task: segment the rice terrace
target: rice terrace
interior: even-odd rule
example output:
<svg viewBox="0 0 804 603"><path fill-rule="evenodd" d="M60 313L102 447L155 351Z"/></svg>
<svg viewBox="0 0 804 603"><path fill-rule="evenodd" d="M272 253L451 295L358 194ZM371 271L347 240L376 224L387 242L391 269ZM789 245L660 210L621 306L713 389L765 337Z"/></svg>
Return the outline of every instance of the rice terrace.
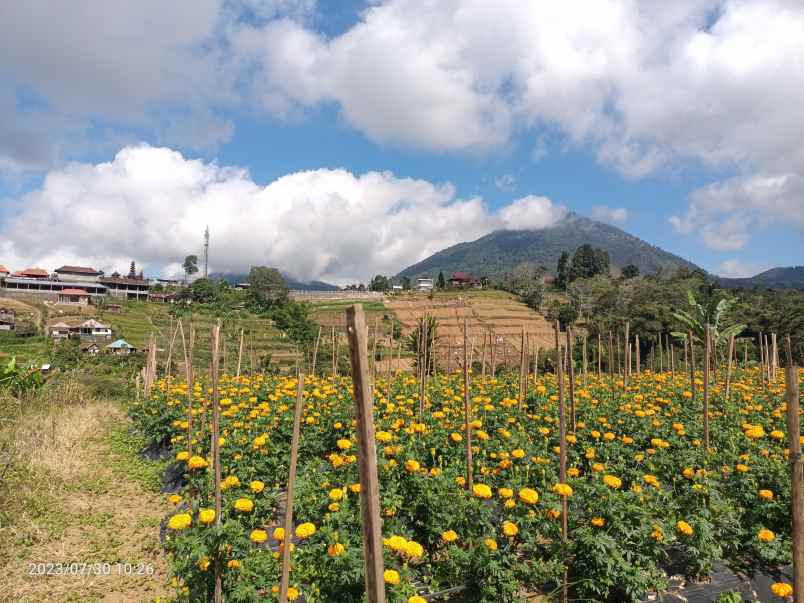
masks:
<svg viewBox="0 0 804 603"><path fill-rule="evenodd" d="M804 377L804 78L804 4L787 0L598 0L340 0L197 0L192 3L27 0L0 4L0 453L0 602L129 603L804 603L804 470L801 390Z"/></svg>

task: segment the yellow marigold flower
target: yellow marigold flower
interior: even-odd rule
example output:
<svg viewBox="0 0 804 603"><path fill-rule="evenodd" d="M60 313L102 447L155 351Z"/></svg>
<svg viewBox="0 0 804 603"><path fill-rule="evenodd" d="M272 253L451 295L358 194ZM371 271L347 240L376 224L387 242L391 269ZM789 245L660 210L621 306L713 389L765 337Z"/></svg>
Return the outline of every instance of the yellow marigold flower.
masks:
<svg viewBox="0 0 804 603"><path fill-rule="evenodd" d="M393 585L398 585L400 582L400 577L399 573L395 570L384 570L384 579L385 583Z"/></svg>
<svg viewBox="0 0 804 603"><path fill-rule="evenodd" d="M203 556L197 563L197 565L201 571L207 571L210 565L210 560L207 556Z"/></svg>
<svg viewBox="0 0 804 603"><path fill-rule="evenodd" d="M784 598L792 596L794 592L792 585L788 583L774 583L771 587L773 594L780 598Z"/></svg>
<svg viewBox="0 0 804 603"><path fill-rule="evenodd" d="M663 540L664 536L663 530L658 526L653 526L652 533L651 531L651 536L655 541L660 542Z"/></svg>
<svg viewBox="0 0 804 603"><path fill-rule="evenodd" d="M505 521L502 526L502 530L504 534L508 537L512 537L517 535L519 531L517 525L509 521Z"/></svg>
<svg viewBox="0 0 804 603"><path fill-rule="evenodd" d="M473 493L475 497L483 499L487 499L491 498L492 494L492 489L488 485L482 484L473 484Z"/></svg>
<svg viewBox="0 0 804 603"><path fill-rule="evenodd" d="M256 493L260 493L264 490L265 486L264 482L257 480L252 480L249 485L252 492Z"/></svg>
<svg viewBox="0 0 804 603"><path fill-rule="evenodd" d="M526 454L524 450L520 449L516 449L511 452L511 454L514 458L519 459L524 458L525 454Z"/></svg>
<svg viewBox="0 0 804 603"><path fill-rule="evenodd" d="M268 536L266 530L256 529L250 533L250 540L256 543L262 543L266 541Z"/></svg>
<svg viewBox="0 0 804 603"><path fill-rule="evenodd" d="M239 498L235 501L234 506L236 510L244 513L248 513L253 510L254 504L252 500L245 498Z"/></svg>
<svg viewBox="0 0 804 603"><path fill-rule="evenodd" d="M485 540L484 538L484 544L489 550L496 551L498 548L497 543L494 539L490 538L486 538Z"/></svg>
<svg viewBox="0 0 804 603"><path fill-rule="evenodd" d="M181 513L172 516L169 520L167 526L170 529L178 531L190 527L192 522L192 518L190 514L185 513Z"/></svg>
<svg viewBox="0 0 804 603"><path fill-rule="evenodd" d="M688 523L682 520L679 520L676 525L678 531L686 536L691 536L694 532L693 527Z"/></svg>
<svg viewBox="0 0 804 603"><path fill-rule="evenodd" d="M327 549L328 556L333 557L337 557L341 555L345 552L345 548L343 544L338 542L339 543L330 544Z"/></svg>
<svg viewBox="0 0 804 603"><path fill-rule="evenodd" d="M617 489L621 487L622 483L621 479L615 476L609 475L604 475L603 481L605 485L612 489Z"/></svg>
<svg viewBox="0 0 804 603"><path fill-rule="evenodd" d="M420 463L413 459L407 459L404 464L405 470L410 473L418 472L420 468Z"/></svg>
<svg viewBox="0 0 804 603"><path fill-rule="evenodd" d="M357 494L361 492L361 487L360 483L354 483L349 486L349 490L353 493Z"/></svg>
<svg viewBox="0 0 804 603"><path fill-rule="evenodd" d="M785 436L783 431L778 430L774 430L770 432L770 437L776 440L783 440Z"/></svg>
<svg viewBox="0 0 804 603"><path fill-rule="evenodd" d="M336 512L340 510L340 504L336 502L333 502L328 505L328 510L331 512Z"/></svg>
<svg viewBox="0 0 804 603"><path fill-rule="evenodd" d="M176 460L181 461L187 461L190 457L189 452L187 451L179 451L176 456Z"/></svg>
<svg viewBox="0 0 804 603"><path fill-rule="evenodd" d="M770 490L765 489L761 489L758 493L759 497L765 500L772 500L774 497L774 493Z"/></svg>
<svg viewBox="0 0 804 603"><path fill-rule="evenodd" d="M204 508L199 510L199 520L201 524L207 525L211 524L215 519L216 514L215 509Z"/></svg>
<svg viewBox="0 0 804 603"><path fill-rule="evenodd" d="M539 501L539 496L537 492L530 488L524 488L520 490L518 497L521 501L527 504L535 504Z"/></svg>
<svg viewBox="0 0 804 603"><path fill-rule="evenodd" d="M300 591L295 587L289 586L291 587L288 587L287 597L289 601L294 601L299 598L300 594Z"/></svg>
<svg viewBox="0 0 804 603"><path fill-rule="evenodd" d="M573 492L572 488L567 484L559 483L553 486L553 492L561 496L571 496Z"/></svg>
<svg viewBox="0 0 804 603"><path fill-rule="evenodd" d="M452 432L450 435L450 438L453 442L458 443L462 441L463 439L462 435L456 432Z"/></svg>
<svg viewBox="0 0 804 603"><path fill-rule="evenodd" d="M280 542L284 540L284 535L285 535L283 527L276 527L273 531L272 536L275 541Z"/></svg>
<svg viewBox="0 0 804 603"><path fill-rule="evenodd" d="M238 569L242 566L240 560L234 559L227 561L227 567L230 569Z"/></svg>
<svg viewBox="0 0 804 603"><path fill-rule="evenodd" d="M596 527L603 527L606 523L604 518L600 517L595 517L591 519L591 524Z"/></svg>
<svg viewBox="0 0 804 603"><path fill-rule="evenodd" d="M580 471L577 467L572 467L567 470L567 473L569 477L577 477L580 475Z"/></svg>
<svg viewBox="0 0 804 603"><path fill-rule="evenodd" d="M685 478L690 479L694 478L695 473L693 469L688 467L683 470L682 474Z"/></svg>
<svg viewBox="0 0 804 603"><path fill-rule="evenodd" d="M328 494L329 498L333 501L337 501L341 500L344 496L344 491L339 488L332 488Z"/></svg>
<svg viewBox="0 0 804 603"><path fill-rule="evenodd" d="M313 535L316 531L316 527L313 523L307 522L303 523L296 527L295 533L298 538L303 539L307 538Z"/></svg>
<svg viewBox="0 0 804 603"><path fill-rule="evenodd" d="M735 467L736 471L741 472L739 473L744 473L749 471L749 467L747 465L743 464L737 464Z"/></svg>
<svg viewBox="0 0 804 603"><path fill-rule="evenodd" d="M208 467L208 462L203 457L197 456L193 456L187 461L188 467L191 470L202 469Z"/></svg>
<svg viewBox="0 0 804 603"><path fill-rule="evenodd" d="M174 505L178 505L182 500L181 496L177 494L173 494L168 497L169 502L170 502Z"/></svg>
<svg viewBox="0 0 804 603"><path fill-rule="evenodd" d="M346 439L338 439L336 443L338 448L341 450L346 450L352 447L352 443L350 440Z"/></svg>
<svg viewBox="0 0 804 603"><path fill-rule="evenodd" d="M501 498L506 499L513 497L513 491L512 489L503 487L504 488L499 488L498 493Z"/></svg>
<svg viewBox="0 0 804 603"><path fill-rule="evenodd" d="M377 440L382 443L390 442L393 438L392 434L386 431L378 431L375 436Z"/></svg>
<svg viewBox="0 0 804 603"><path fill-rule="evenodd" d="M443 532L441 536L443 542L448 543L454 542L459 538L456 532L452 530L448 530Z"/></svg>
<svg viewBox="0 0 804 603"><path fill-rule="evenodd" d="M240 486L240 481L238 477L234 475L228 475L222 482L221 486L223 490Z"/></svg>
<svg viewBox="0 0 804 603"><path fill-rule="evenodd" d="M655 475L647 474L643 476L643 481L647 484L654 487L658 488L660 484L659 485L658 477L657 479Z"/></svg>
<svg viewBox="0 0 804 603"><path fill-rule="evenodd" d="M407 599L407 603L427 603L427 600L422 597L417 595L413 595Z"/></svg>
<svg viewBox="0 0 804 603"><path fill-rule="evenodd" d="M759 531L757 536L760 541L765 542L772 542L776 536L774 532L770 530L764 528Z"/></svg>
<svg viewBox="0 0 804 603"><path fill-rule="evenodd" d="M424 555L424 550L421 544L411 540L406 542L404 549L404 553L407 557L415 559Z"/></svg>
<svg viewBox="0 0 804 603"><path fill-rule="evenodd" d="M605 465L601 463L594 463L592 466L593 471L597 472L601 472L605 470Z"/></svg>

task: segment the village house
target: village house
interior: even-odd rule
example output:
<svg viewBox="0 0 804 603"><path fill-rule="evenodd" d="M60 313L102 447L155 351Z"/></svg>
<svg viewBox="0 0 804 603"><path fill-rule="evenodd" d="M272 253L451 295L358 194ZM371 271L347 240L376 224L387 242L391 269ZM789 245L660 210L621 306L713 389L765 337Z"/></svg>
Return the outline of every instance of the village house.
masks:
<svg viewBox="0 0 804 603"><path fill-rule="evenodd" d="M417 283L416 287L417 291L426 292L433 291L434 287L434 278L422 277L417 279Z"/></svg>
<svg viewBox="0 0 804 603"><path fill-rule="evenodd" d="M93 269L95 268L78 266L63 266L56 269L54 272L59 280L71 282L79 282L94 283L98 282L99 277L103 275L103 272Z"/></svg>
<svg viewBox="0 0 804 603"><path fill-rule="evenodd" d="M69 325L63 322L59 322L50 326L50 334L53 339L57 340L66 339L70 336L71 328Z"/></svg>
<svg viewBox="0 0 804 603"><path fill-rule="evenodd" d="M5 308L0 307L0 330L8 331L12 331L15 329L16 317L15 311L13 309Z"/></svg>
<svg viewBox="0 0 804 603"><path fill-rule="evenodd" d="M119 339L106 346L106 349L108 353L116 355L125 355L136 352L136 348L127 342L123 339Z"/></svg>
<svg viewBox="0 0 804 603"><path fill-rule="evenodd" d="M453 273L449 281L451 285L456 288L482 288L482 284L480 280L470 275L469 273L459 271Z"/></svg>
<svg viewBox="0 0 804 603"><path fill-rule="evenodd" d="M172 294L162 293L149 293L149 301L156 303L174 303L174 297Z"/></svg>
<svg viewBox="0 0 804 603"><path fill-rule="evenodd" d="M100 353L100 348L97 343L93 342L89 342L81 345L81 352L94 356Z"/></svg>
<svg viewBox="0 0 804 603"><path fill-rule="evenodd" d="M90 296L86 290L77 288L67 288L58 292L58 302L62 304L81 305L88 305Z"/></svg>
<svg viewBox="0 0 804 603"><path fill-rule="evenodd" d="M130 300L148 301L150 284L147 280L135 278L116 276L101 277L100 282L105 288L109 295Z"/></svg>
<svg viewBox="0 0 804 603"><path fill-rule="evenodd" d="M34 268L27 268L21 271L17 271L9 276L13 277L31 279L47 279L51 276L48 272L40 268L32 267Z"/></svg>
<svg viewBox="0 0 804 603"><path fill-rule="evenodd" d="M81 337L93 337L110 339L112 335L112 331L110 327L94 319L89 319L79 325L79 333Z"/></svg>
<svg viewBox="0 0 804 603"><path fill-rule="evenodd" d="M118 304L107 304L105 307L106 311L110 313L117 314L121 314L123 310L123 309L122 305Z"/></svg>

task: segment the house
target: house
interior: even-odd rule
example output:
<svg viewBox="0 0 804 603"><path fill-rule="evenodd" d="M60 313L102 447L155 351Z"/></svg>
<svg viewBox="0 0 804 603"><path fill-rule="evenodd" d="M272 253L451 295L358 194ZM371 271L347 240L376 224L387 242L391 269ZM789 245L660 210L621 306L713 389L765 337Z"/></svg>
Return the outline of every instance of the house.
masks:
<svg viewBox="0 0 804 603"><path fill-rule="evenodd" d="M105 306L105 310L111 313L116 314L121 314L123 310L122 306L119 304L108 304Z"/></svg>
<svg viewBox="0 0 804 603"><path fill-rule="evenodd" d="M434 278L423 277L417 279L416 290L425 292L429 291L433 291L434 287Z"/></svg>
<svg viewBox="0 0 804 603"><path fill-rule="evenodd" d="M142 279L116 276L110 277L101 277L100 282L105 288L109 295L130 300L148 301L149 291L150 286L148 281Z"/></svg>
<svg viewBox="0 0 804 603"><path fill-rule="evenodd" d="M114 342L106 346L107 352L112 354L119 355L125 355L136 352L136 348L135 348L123 339L119 339Z"/></svg>
<svg viewBox="0 0 804 603"><path fill-rule="evenodd" d="M55 278L30 276L33 269L20 272L15 272L4 280L3 286L7 293L31 294L43 295L58 301L59 294L66 289L81 289L91 297L106 295L106 287L96 282L95 283L76 281L69 282ZM26 272L29 276L19 276Z"/></svg>
<svg viewBox="0 0 804 603"><path fill-rule="evenodd" d="M97 343L93 342L89 342L81 345L81 352L94 356L100 353L100 348Z"/></svg>
<svg viewBox="0 0 804 603"><path fill-rule="evenodd" d="M71 328L69 325L63 322L60 322L50 326L50 333L52 338L58 340L62 339L66 339L70 336Z"/></svg>
<svg viewBox="0 0 804 603"><path fill-rule="evenodd" d="M404 289L402 285L400 284L393 284L391 287L392 292L395 293L401 293Z"/></svg>
<svg viewBox="0 0 804 603"><path fill-rule="evenodd" d="M2 280L10 275L10 271L4 266L0 264L0 280Z"/></svg>
<svg viewBox="0 0 804 603"><path fill-rule="evenodd" d="M82 305L88 305L90 296L86 290L77 288L67 288L58 292L58 302L63 304Z"/></svg>
<svg viewBox="0 0 804 603"><path fill-rule="evenodd" d="M59 280L77 282L97 282L99 278L104 273L93 268L78 266L65 266L58 268L54 271Z"/></svg>
<svg viewBox="0 0 804 603"><path fill-rule="evenodd" d="M150 302L159 303L173 303L174 298L172 294L160 293L150 293L148 298Z"/></svg>
<svg viewBox="0 0 804 603"><path fill-rule="evenodd" d="M458 288L481 288L482 286L481 281L468 273L460 271L453 273L449 281L452 286Z"/></svg>
<svg viewBox="0 0 804 603"><path fill-rule="evenodd" d="M48 272L40 268L32 267L34 268L27 268L23 270L15 272L10 276L14 277L29 279L48 279L50 275Z"/></svg>
<svg viewBox="0 0 804 603"><path fill-rule="evenodd" d="M5 308L0 307L0 331L11 331L15 329L15 311L11 309Z"/></svg>
<svg viewBox="0 0 804 603"><path fill-rule="evenodd" d="M81 337L94 337L111 339L112 331L110 327L94 319L90 319L83 322L79 327L79 333Z"/></svg>

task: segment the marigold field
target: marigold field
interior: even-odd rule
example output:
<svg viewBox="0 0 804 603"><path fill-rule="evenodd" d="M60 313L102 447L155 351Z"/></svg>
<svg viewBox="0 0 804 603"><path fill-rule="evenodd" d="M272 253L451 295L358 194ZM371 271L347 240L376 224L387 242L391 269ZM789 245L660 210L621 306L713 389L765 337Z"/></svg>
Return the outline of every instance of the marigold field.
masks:
<svg viewBox="0 0 804 603"><path fill-rule="evenodd" d="M573 595L588 600L636 601L648 591L663 588L667 572L704 576L716 560L757 568L790 563L790 491L783 377L764 388L758 368L736 371L729 404L725 402L724 373L711 388L711 450L704 450L700 373L696 399L690 394L688 376L642 372L626 388L606 375L579 377L576 387L577 431L568 433L568 483L559 484L558 398L553 374L531 379L523 409L516 403L518 374L484 379L474 376L471 388L475 488L466 490L462 375L431 377L423 416L419 416L418 380L400 373L389 382L379 377L374 389L387 600L418 603L432 593L454 588L465 601L515 601L533 591L548 594L561 585L566 557ZM150 397L132 406L132 417L154 442L167 442L188 476L183 492L172 497L177 509L167 524L167 543L179 600L206 601L212 598L215 563L221 568L226 601L277 600L281 543L289 538L278 529L277 502L286 485L297 381L293 376L221 377L222 525L216 527L210 452L211 392L207 384L194 386L192 457L187 444L187 385L179 382L158 381ZM306 378L296 493L290 597L312 601L361 601L364 589L356 435L350 378ZM568 498L569 545L561 544L561 495Z"/></svg>

